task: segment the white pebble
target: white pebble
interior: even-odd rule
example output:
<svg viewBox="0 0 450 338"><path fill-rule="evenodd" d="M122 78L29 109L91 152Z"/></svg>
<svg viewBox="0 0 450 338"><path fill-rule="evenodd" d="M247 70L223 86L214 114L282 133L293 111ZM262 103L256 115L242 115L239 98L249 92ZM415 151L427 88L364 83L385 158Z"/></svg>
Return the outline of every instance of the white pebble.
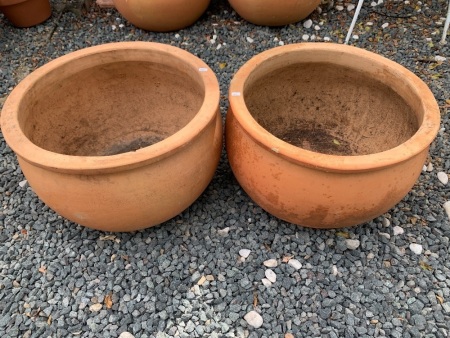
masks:
<svg viewBox="0 0 450 338"><path fill-rule="evenodd" d="M23 188L27 185L27 180L22 180L24 181L20 181L19 184L20 187Z"/></svg>
<svg viewBox="0 0 450 338"><path fill-rule="evenodd" d="M324 37L323 40L327 42L331 41L331 38L329 37Z"/></svg>
<svg viewBox="0 0 450 338"><path fill-rule="evenodd" d="M275 42L277 42L279 40L276 36L273 40Z"/></svg>
<svg viewBox="0 0 450 338"><path fill-rule="evenodd" d="M367 255L367 259L370 260L374 258L376 256L371 252Z"/></svg>
<svg viewBox="0 0 450 338"><path fill-rule="evenodd" d="M374 7L378 6L377 5L377 3L375 2L371 2L371 6Z"/></svg>
<svg viewBox="0 0 450 338"><path fill-rule="evenodd" d="M318 25L315 25L314 28L317 32L319 30L322 28Z"/></svg>
<svg viewBox="0 0 450 338"><path fill-rule="evenodd" d="M393 235L395 236L400 235L404 233L404 229L402 227L398 226L394 226L393 229Z"/></svg>
<svg viewBox="0 0 450 338"><path fill-rule="evenodd" d="M386 218L383 218L383 219L382 223L384 227L389 227L391 223L390 224L390 220Z"/></svg>
<svg viewBox="0 0 450 338"><path fill-rule="evenodd" d="M116 30L117 29L116 25L113 25L111 26L112 30Z"/></svg>
<svg viewBox="0 0 450 338"><path fill-rule="evenodd" d="M422 245L414 243L411 243L409 247L411 251L418 255L420 255L422 253L423 249Z"/></svg>
<svg viewBox="0 0 450 338"><path fill-rule="evenodd" d="M381 27L384 29L388 27L389 25L389 23L384 23Z"/></svg>
<svg viewBox="0 0 450 338"><path fill-rule="evenodd" d="M303 24L303 27L308 29L311 28L311 27L313 23L311 19L306 20Z"/></svg>
<svg viewBox="0 0 450 338"><path fill-rule="evenodd" d="M223 46L220 44L218 44L216 48L216 50L218 50Z"/></svg>
<svg viewBox="0 0 450 338"><path fill-rule="evenodd" d="M295 259L290 259L288 262L289 266L290 265L297 270L301 269L302 267L302 263Z"/></svg>
<svg viewBox="0 0 450 338"><path fill-rule="evenodd" d="M239 251L239 255L244 258L247 258L251 252L251 250L247 249L242 249Z"/></svg>
<svg viewBox="0 0 450 338"><path fill-rule="evenodd" d="M246 39L249 43L253 43L255 41L250 37L246 37Z"/></svg>
<svg viewBox="0 0 450 338"><path fill-rule="evenodd" d="M353 250L357 249L360 245L360 241L356 239L346 239L346 244L348 249Z"/></svg>
<svg viewBox="0 0 450 338"><path fill-rule="evenodd" d="M271 268L277 267L278 264L276 259L271 259L267 260L263 262L264 266Z"/></svg>
<svg viewBox="0 0 450 338"><path fill-rule="evenodd" d="M310 39L311 41L316 40L316 35L312 34L314 35L311 35Z"/></svg>
<svg viewBox="0 0 450 338"><path fill-rule="evenodd" d="M285 43L283 41L279 41L278 45L279 44L281 46L283 46Z"/></svg>
<svg viewBox="0 0 450 338"><path fill-rule="evenodd" d="M335 276L339 275L338 274L338 270L336 266L337 265L333 265L331 269L332 274Z"/></svg>
<svg viewBox="0 0 450 338"><path fill-rule="evenodd" d="M429 172L433 171L434 168L432 163L430 162L427 167L427 171Z"/></svg>
<svg viewBox="0 0 450 338"><path fill-rule="evenodd" d="M422 169L423 172L426 172L427 171L427 167L425 164Z"/></svg>
<svg viewBox="0 0 450 338"><path fill-rule="evenodd" d="M389 233L380 232L379 235L384 237L388 239L390 239L390 237L391 237Z"/></svg>
<svg viewBox="0 0 450 338"><path fill-rule="evenodd" d="M178 34L175 34L175 38L178 39L180 38L180 34L176 33Z"/></svg>
<svg viewBox="0 0 450 338"><path fill-rule="evenodd" d="M448 175L444 172L438 172L437 175L438 178L441 183L445 185L447 184L449 180Z"/></svg>
<svg viewBox="0 0 450 338"><path fill-rule="evenodd" d="M222 236L227 236L230 230L230 228L228 227L225 228L217 230L218 234Z"/></svg>
<svg viewBox="0 0 450 338"><path fill-rule="evenodd" d="M274 271L270 269L266 269L265 271L265 275L268 280L273 283L277 282L276 281L276 275Z"/></svg>
<svg viewBox="0 0 450 338"><path fill-rule="evenodd" d="M383 4L384 0L378 0L378 4L377 2L378 5Z"/></svg>
<svg viewBox="0 0 450 338"><path fill-rule="evenodd" d="M357 34L353 35L352 37L354 40L358 40L359 39L359 35L355 35Z"/></svg>
<svg viewBox="0 0 450 338"><path fill-rule="evenodd" d="M249 312L244 316L244 320L251 326L255 328L257 328L261 327L263 323L263 319L261 315L255 311L253 310Z"/></svg>
<svg viewBox="0 0 450 338"><path fill-rule="evenodd" d="M344 7L340 5L338 5L334 8L336 8L336 10L340 11L344 10Z"/></svg>
<svg viewBox="0 0 450 338"><path fill-rule="evenodd" d="M365 24L368 26L373 26L373 22L370 21Z"/></svg>
<svg viewBox="0 0 450 338"><path fill-rule="evenodd" d="M349 11L349 12L353 10L354 8L355 10L355 5L353 4L349 4L347 7L347 11Z"/></svg>
<svg viewBox="0 0 450 338"><path fill-rule="evenodd" d="M308 34L304 34L302 37L302 40L307 41L308 41L309 37L309 35Z"/></svg>
<svg viewBox="0 0 450 338"><path fill-rule="evenodd" d="M119 24L119 28L123 28L124 26L124 24Z"/></svg>
<svg viewBox="0 0 450 338"><path fill-rule="evenodd" d="M439 55L435 56L434 60L438 62L442 62L446 61L446 58L442 56L440 56Z"/></svg>
<svg viewBox="0 0 450 338"><path fill-rule="evenodd" d="M450 201L446 201L443 205L444 209L446 212L449 219L450 221Z"/></svg>
<svg viewBox="0 0 450 338"><path fill-rule="evenodd" d="M267 279L268 278L264 278L260 281L262 281L263 285L267 287L271 287L272 286L272 282Z"/></svg>
<svg viewBox="0 0 450 338"><path fill-rule="evenodd" d="M118 338L135 338L134 335L130 334L132 333L126 332L122 332L119 336Z"/></svg>

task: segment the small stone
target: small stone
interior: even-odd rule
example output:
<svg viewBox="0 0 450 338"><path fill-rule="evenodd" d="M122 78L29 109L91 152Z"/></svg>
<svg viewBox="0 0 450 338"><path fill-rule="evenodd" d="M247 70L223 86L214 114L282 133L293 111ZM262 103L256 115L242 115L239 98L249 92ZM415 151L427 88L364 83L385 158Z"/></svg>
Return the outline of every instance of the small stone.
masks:
<svg viewBox="0 0 450 338"><path fill-rule="evenodd" d="M433 171L434 168L432 163L430 162L427 167L427 171L429 172Z"/></svg>
<svg viewBox="0 0 450 338"><path fill-rule="evenodd" d="M420 255L422 253L423 249L422 245L415 243L411 243L409 247L411 251L418 255Z"/></svg>
<svg viewBox="0 0 450 338"><path fill-rule="evenodd" d="M448 314L450 314L450 302L446 302L442 304L442 307L444 311Z"/></svg>
<svg viewBox="0 0 450 338"><path fill-rule="evenodd" d="M263 319L261 315L255 311L253 310L249 312L244 316L244 320L251 326L255 328L257 328L261 327L263 323Z"/></svg>
<svg viewBox="0 0 450 338"><path fill-rule="evenodd" d="M357 249L360 245L360 241L355 239L346 239L346 245L348 249L353 250Z"/></svg>
<svg viewBox="0 0 450 338"><path fill-rule="evenodd" d="M389 25L389 23L384 23L381 27L384 29L388 27Z"/></svg>
<svg viewBox="0 0 450 338"><path fill-rule="evenodd" d="M331 271L333 275L333 276L337 276L338 274L338 270L336 265L333 265L331 269Z"/></svg>
<svg viewBox="0 0 450 338"><path fill-rule="evenodd" d="M277 260L275 259L270 259L268 260L267 260L263 262L264 266L271 268L277 267L278 265Z"/></svg>
<svg viewBox="0 0 450 338"><path fill-rule="evenodd" d="M260 281L262 281L263 285L267 287L271 287L272 286L272 282L266 278L264 278Z"/></svg>
<svg viewBox="0 0 450 338"><path fill-rule="evenodd" d="M318 31L322 28L318 25L315 25L314 28L314 30ZM312 40L312 37L311 38Z"/></svg>
<svg viewBox="0 0 450 338"><path fill-rule="evenodd" d="M288 264L292 266L294 269L298 270L302 268L302 263L295 259L290 259L288 262Z"/></svg>
<svg viewBox="0 0 450 338"><path fill-rule="evenodd" d="M304 34L303 36L302 34L302 40L304 41L308 41L309 39L309 35L308 34Z"/></svg>
<svg viewBox="0 0 450 338"><path fill-rule="evenodd" d="M425 164L422 169L423 172L426 172L427 171L427 167Z"/></svg>
<svg viewBox="0 0 450 338"><path fill-rule="evenodd" d="M391 223L389 219L387 218L383 218L383 219L382 223L384 227L389 227Z"/></svg>
<svg viewBox="0 0 450 338"><path fill-rule="evenodd" d="M270 269L266 269L265 274L266 277L270 282L275 283L276 281L276 275L274 271Z"/></svg>
<svg viewBox="0 0 450 338"><path fill-rule="evenodd" d="M227 236L230 230L230 228L228 227L225 228L217 230L218 234L222 236Z"/></svg>
<svg viewBox="0 0 450 338"><path fill-rule="evenodd" d="M22 180L24 181L20 181L19 184L20 187L23 188L26 186L28 181L26 180Z"/></svg>
<svg viewBox="0 0 450 338"><path fill-rule="evenodd" d="M353 4L349 4L347 7L347 11L349 11L349 12L353 10L354 8L355 10L355 5Z"/></svg>
<svg viewBox="0 0 450 338"><path fill-rule="evenodd" d="M404 229L402 227L398 226L394 226L393 229L393 235L395 236L400 235L404 233Z"/></svg>
<svg viewBox="0 0 450 338"><path fill-rule="evenodd" d="M251 252L251 250L247 249L242 249L239 251L239 255L244 258L247 258Z"/></svg>
<svg viewBox="0 0 450 338"><path fill-rule="evenodd" d="M443 57L438 55L436 56L435 56L434 60L438 62L443 62L447 60L446 57Z"/></svg>
<svg viewBox="0 0 450 338"><path fill-rule="evenodd" d="M390 239L390 237L391 237L389 233L379 232L379 235L386 238L386 239Z"/></svg>
<svg viewBox="0 0 450 338"><path fill-rule="evenodd" d="M447 185L447 184L449 180L448 175L444 172L439 172L438 171L437 176L439 180L442 184Z"/></svg>
<svg viewBox="0 0 450 338"><path fill-rule="evenodd" d="M126 332L122 332L119 336L118 338L135 338L134 335L130 334L132 333Z"/></svg>
<svg viewBox="0 0 450 338"><path fill-rule="evenodd" d="M253 43L255 41L250 37L246 37L246 39L249 43Z"/></svg>
<svg viewBox="0 0 450 338"><path fill-rule="evenodd" d="M443 207L446 212L449 219L450 221L450 201L446 201L443 205Z"/></svg>
<svg viewBox="0 0 450 338"><path fill-rule="evenodd" d="M331 40L331 38L329 37L325 37L322 39L326 42L332 41Z"/></svg>
<svg viewBox="0 0 450 338"><path fill-rule="evenodd" d="M308 29L311 28L313 23L311 19L306 20L303 24L303 27Z"/></svg>
<svg viewBox="0 0 450 338"><path fill-rule="evenodd" d="M336 10L340 11L344 10L344 7L340 5L338 5L334 8L336 8Z"/></svg>
<svg viewBox="0 0 450 338"><path fill-rule="evenodd" d="M97 312L101 310L102 308L102 304L98 303L94 304L89 307L90 311L95 312Z"/></svg>

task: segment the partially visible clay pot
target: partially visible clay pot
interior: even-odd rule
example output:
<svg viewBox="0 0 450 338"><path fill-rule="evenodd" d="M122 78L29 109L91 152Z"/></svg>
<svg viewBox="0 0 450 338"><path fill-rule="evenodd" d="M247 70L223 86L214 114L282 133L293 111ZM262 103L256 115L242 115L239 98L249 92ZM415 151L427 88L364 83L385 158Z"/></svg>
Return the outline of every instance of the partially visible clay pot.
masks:
<svg viewBox="0 0 450 338"><path fill-rule="evenodd" d="M38 24L43 22L49 18L51 14L51 8L49 0L0 0L0 10L5 16L14 26L21 27L30 27Z"/></svg>
<svg viewBox="0 0 450 338"><path fill-rule="evenodd" d="M336 228L355 225L368 221L389 210L405 196L418 178L428 153L429 146L439 130L440 114L436 101L426 84L401 65L368 51L344 45L317 43L302 43L275 48L257 55L245 64L232 79L229 91L230 106L226 123L226 148L231 167L240 184L253 200L268 212L291 223L316 228Z"/></svg>
<svg viewBox="0 0 450 338"><path fill-rule="evenodd" d="M39 197L50 207L63 216L75 222L92 228L109 231L130 231L145 228L168 220L187 208L202 193L212 178L218 163L222 147L222 130L219 109L219 86L215 75L205 63L193 55L178 48L150 42L122 42L87 48L61 57L34 71L15 88L6 101L2 110L1 125L5 140L16 153L22 170L30 185Z"/></svg>
<svg viewBox="0 0 450 338"><path fill-rule="evenodd" d="M320 0L229 0L229 2L232 7L241 17L250 22L257 25L274 26L281 26L297 22L309 16L320 3Z"/></svg>
<svg viewBox="0 0 450 338"><path fill-rule="evenodd" d="M114 0L114 4L117 10L129 21L134 25L145 30L156 31L160 32L173 31L181 29L191 25L200 18L200 17L206 10L211 0L120 0Z"/></svg>

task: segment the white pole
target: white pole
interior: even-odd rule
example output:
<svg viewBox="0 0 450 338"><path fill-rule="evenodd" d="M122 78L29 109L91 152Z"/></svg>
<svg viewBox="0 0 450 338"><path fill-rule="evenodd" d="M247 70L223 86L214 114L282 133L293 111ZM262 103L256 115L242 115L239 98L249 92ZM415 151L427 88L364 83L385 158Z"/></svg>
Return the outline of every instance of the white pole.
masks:
<svg viewBox="0 0 450 338"><path fill-rule="evenodd" d="M359 0L354 16L348 32L345 40L345 44L349 44L348 43L350 39L355 25L357 20L364 0Z"/></svg>
<svg viewBox="0 0 450 338"><path fill-rule="evenodd" d="M446 44L446 36L449 28L450 22L450 0L449 0L448 9L447 15L444 27L442 38L440 42L442 44Z"/></svg>

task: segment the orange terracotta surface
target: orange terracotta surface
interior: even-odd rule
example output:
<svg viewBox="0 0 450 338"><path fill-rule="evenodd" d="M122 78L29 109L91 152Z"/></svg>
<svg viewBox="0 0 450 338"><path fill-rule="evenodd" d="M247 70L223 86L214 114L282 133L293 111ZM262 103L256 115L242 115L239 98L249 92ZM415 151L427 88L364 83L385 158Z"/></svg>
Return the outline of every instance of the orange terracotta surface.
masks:
<svg viewBox="0 0 450 338"><path fill-rule="evenodd" d="M286 221L303 226L318 228L337 228L356 225L370 220L389 210L405 196L417 180L427 156L429 147L437 133L440 121L440 114L435 98L425 83L412 73L400 65L373 53L350 46L320 43L304 43L279 47L259 54L245 64L235 75L230 84L229 93L230 106L226 122L226 148L230 164L239 183L252 199L268 212ZM325 154L297 147L276 137L260 125L249 111L246 99L256 82L270 72L276 74L289 65L319 63L342 68L342 72L359 72L368 78L375 78L381 83L385 84L409 104L417 122L417 130L408 140L392 148L371 154L350 156ZM345 87L341 94L345 97ZM333 105L328 109L333 112ZM363 112L354 111L358 115ZM300 111L301 106L295 106Z"/></svg>
<svg viewBox="0 0 450 338"><path fill-rule="evenodd" d="M208 185L218 164L222 147L222 122L219 110L219 86L215 75L205 63L191 54L175 47L149 42L124 42L103 45L84 49L59 58L38 69L23 80L9 96L2 111L1 126L6 141L17 155L22 170L32 189L51 208L66 218L88 227L108 231L132 231L155 225L170 219L192 204ZM173 83L151 80L166 73L168 78L180 78L183 85L198 88L199 100L190 109L177 105L178 99L170 96L172 88L160 88ZM113 143L136 133L140 140L161 130L164 140L128 151L122 146L114 148ZM101 155L100 143L120 153ZM51 110L53 97L64 105ZM58 114L61 109L67 120L66 126ZM79 147L71 148L71 138L78 141ZM83 128L90 132L83 136L76 131ZM83 74L92 75L84 81L79 80ZM171 126L181 120L181 126L175 129ZM135 125L134 114L142 122ZM138 87L142 78L144 88ZM111 66L117 71L108 72ZM42 109L48 102L50 108ZM66 101L58 99L65 95ZM161 93L160 103L156 100ZM141 69L133 69L137 64ZM111 78L105 82L104 76ZM125 140L132 145L133 140Z"/></svg>
<svg viewBox="0 0 450 338"><path fill-rule="evenodd" d="M164 32L178 30L191 25L200 18L200 17L206 10L211 0L173 0L169 1L163 0L114 0L114 4L117 10L129 21L136 26L145 30Z"/></svg>
<svg viewBox="0 0 450 338"><path fill-rule="evenodd" d="M274 26L281 26L300 21L309 16L320 3L320 0L238 0L229 0L229 2L232 7L241 17L250 22L257 25Z"/></svg>
<svg viewBox="0 0 450 338"><path fill-rule="evenodd" d="M51 15L51 8L49 0L0 0L0 10L5 16L14 26L21 27L30 27L38 24L43 22L48 19Z"/></svg>

